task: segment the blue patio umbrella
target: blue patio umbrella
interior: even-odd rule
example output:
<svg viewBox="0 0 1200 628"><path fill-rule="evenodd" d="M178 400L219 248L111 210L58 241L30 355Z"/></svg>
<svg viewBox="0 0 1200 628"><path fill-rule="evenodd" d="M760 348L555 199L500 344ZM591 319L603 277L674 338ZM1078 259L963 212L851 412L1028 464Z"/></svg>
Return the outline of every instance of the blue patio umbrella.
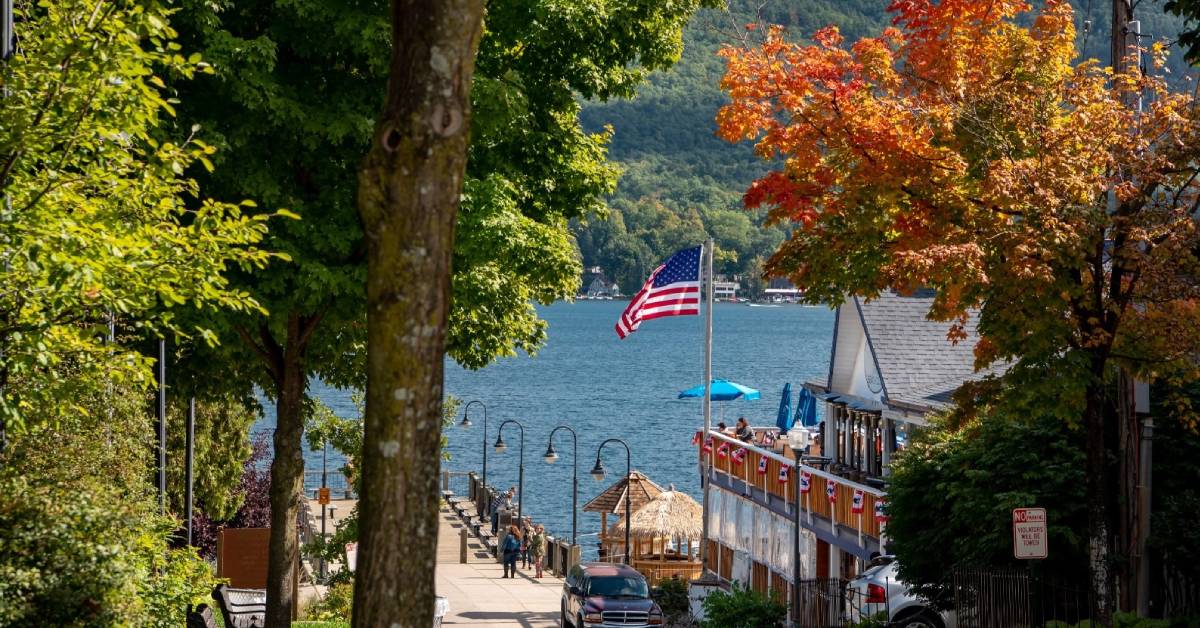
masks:
<svg viewBox="0 0 1200 628"><path fill-rule="evenodd" d="M791 409L791 383L785 383L777 416L776 426L779 427L781 435L785 434L791 429L794 424L795 419L792 414Z"/></svg>
<svg viewBox="0 0 1200 628"><path fill-rule="evenodd" d="M817 415L817 398L807 389L802 387L797 397L797 409L794 417L794 421L804 427L814 427L818 424Z"/></svg>
<svg viewBox="0 0 1200 628"><path fill-rule="evenodd" d="M711 385L711 400L716 401L728 401L741 398L747 400L756 400L760 398L760 394L758 390L723 379L713 379ZM677 398L703 398L705 389L704 384L680 392Z"/></svg>

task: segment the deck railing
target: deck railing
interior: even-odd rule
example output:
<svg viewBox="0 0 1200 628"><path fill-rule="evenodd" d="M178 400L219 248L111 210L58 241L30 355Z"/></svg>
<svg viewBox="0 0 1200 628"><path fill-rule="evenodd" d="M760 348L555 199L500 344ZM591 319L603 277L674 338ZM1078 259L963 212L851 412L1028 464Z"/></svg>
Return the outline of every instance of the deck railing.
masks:
<svg viewBox="0 0 1200 628"><path fill-rule="evenodd" d="M760 444L746 443L714 430L709 432L712 451L704 452L704 439L700 445L702 457L707 456L715 471L737 479L791 504L795 501L800 472L806 472L811 476L810 490L803 496L802 513L817 516L857 530L868 536L879 538L880 524L875 515L875 508L878 501L886 498L883 491L842 477L806 464L801 464L798 469L791 449L786 444L782 445L783 452L776 452ZM862 491L863 501L861 513L854 513L854 491ZM836 488L832 503L826 493L826 482L833 481ZM790 469L786 482L780 480L780 470L784 465ZM746 452L740 463L734 458L739 448ZM765 473L759 473L760 462L766 460Z"/></svg>

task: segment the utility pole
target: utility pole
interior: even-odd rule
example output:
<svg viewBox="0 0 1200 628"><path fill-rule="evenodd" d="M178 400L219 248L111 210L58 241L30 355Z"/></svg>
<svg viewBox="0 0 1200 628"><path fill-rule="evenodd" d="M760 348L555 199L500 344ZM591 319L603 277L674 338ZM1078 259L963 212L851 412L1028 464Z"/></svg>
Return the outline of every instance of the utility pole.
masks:
<svg viewBox="0 0 1200 628"><path fill-rule="evenodd" d="M6 62L13 53L14 32L13 21L13 0L0 0L0 62ZM6 421L4 417L0 415L0 454L7 450L7 440ZM11 212L10 199L5 191L0 200L6 213ZM7 86L0 93L0 99L7 94ZM5 270L8 271L8 262L6 258L5 263ZM0 394L5 392L1 387Z"/></svg>
<svg viewBox="0 0 1200 628"><path fill-rule="evenodd" d="M1135 610L1141 616L1149 616L1150 572L1147 542L1150 532L1151 500L1151 470L1154 423L1150 415L1148 383L1136 380L1126 369L1120 368L1118 380L1118 409L1121 456L1122 491L1125 498L1120 519L1123 541L1128 544L1121 549L1131 553L1127 573L1121 579L1128 589L1119 596L1126 610ZM1134 20L1132 0L1113 0L1111 41L1111 64L1115 73L1141 70L1140 37L1140 21ZM1143 103L1140 94L1128 94L1124 99L1130 108L1140 113Z"/></svg>
<svg viewBox="0 0 1200 628"><path fill-rule="evenodd" d="M156 480L158 492L160 515L165 514L166 510L166 451L167 447L166 438L167 431L166 396L166 348L165 339L160 339L158 347L159 351L158 368L158 391L156 424L157 438L157 461Z"/></svg>

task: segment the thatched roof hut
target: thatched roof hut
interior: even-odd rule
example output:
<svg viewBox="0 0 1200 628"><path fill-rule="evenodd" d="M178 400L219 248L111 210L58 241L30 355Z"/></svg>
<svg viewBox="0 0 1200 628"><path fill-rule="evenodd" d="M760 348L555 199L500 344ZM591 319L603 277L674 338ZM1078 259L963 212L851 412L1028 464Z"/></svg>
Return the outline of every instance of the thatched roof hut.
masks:
<svg viewBox="0 0 1200 628"><path fill-rule="evenodd" d="M630 533L631 537L643 539L701 539L703 531L703 510L701 505L688 494L676 490L672 489L661 493L634 513ZM612 534L624 534L624 520L612 526Z"/></svg>
<svg viewBox="0 0 1200 628"><path fill-rule="evenodd" d="M618 482L613 484L583 506L584 512L596 512L604 515L611 514L624 515L626 483L626 478L623 474ZM662 488L642 473L634 469L629 476L630 506L631 510L636 513L639 509L664 492Z"/></svg>

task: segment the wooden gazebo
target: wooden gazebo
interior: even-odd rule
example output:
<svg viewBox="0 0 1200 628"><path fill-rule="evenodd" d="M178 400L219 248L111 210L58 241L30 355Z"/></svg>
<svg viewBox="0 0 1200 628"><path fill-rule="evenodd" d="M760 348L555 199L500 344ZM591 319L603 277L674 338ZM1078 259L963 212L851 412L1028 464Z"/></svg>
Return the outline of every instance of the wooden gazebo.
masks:
<svg viewBox="0 0 1200 628"><path fill-rule="evenodd" d="M677 577L689 582L702 574L702 563L693 554L693 542L703 540L703 511L701 505L688 494L674 490L674 486L662 493L635 512L631 519L632 566L644 575L652 586L662 580ZM610 530L610 537L623 540L625 521L621 520ZM667 546L673 542L673 549Z"/></svg>
<svg viewBox="0 0 1200 628"><path fill-rule="evenodd" d="M624 529L621 527L621 535L614 535L609 528L607 519L609 515L617 516L619 521L625 518L625 494L628 489L631 511L636 512L665 491L640 471L634 470L629 474L628 483L625 475L583 506L583 511L599 513L601 517L600 548L601 561L624 554L623 548L620 552L614 550L624 545Z"/></svg>

